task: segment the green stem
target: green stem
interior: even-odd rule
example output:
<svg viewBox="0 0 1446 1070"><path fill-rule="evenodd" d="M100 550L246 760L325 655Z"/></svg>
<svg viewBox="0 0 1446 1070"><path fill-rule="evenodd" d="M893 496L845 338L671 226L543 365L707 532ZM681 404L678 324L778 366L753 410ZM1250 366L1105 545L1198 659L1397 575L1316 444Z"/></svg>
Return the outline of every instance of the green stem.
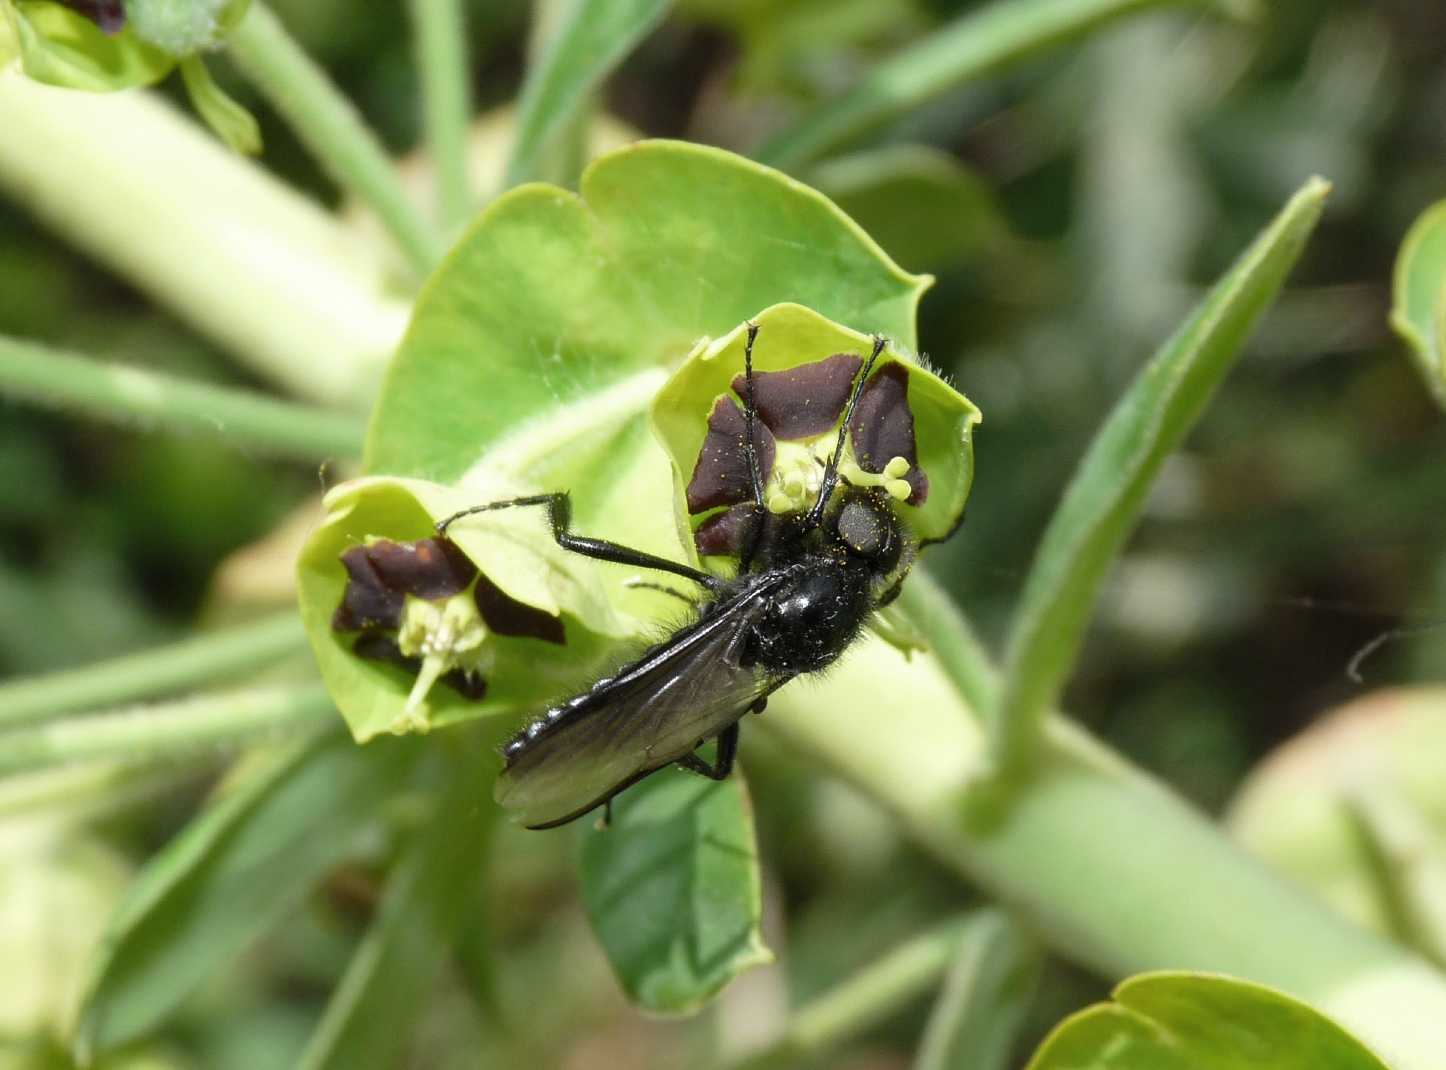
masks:
<svg viewBox="0 0 1446 1070"><path fill-rule="evenodd" d="M257 373L292 393L330 405L360 408L373 400L382 365L400 336L409 310L405 302L385 294L379 261L355 234L251 161L231 151L156 95L145 91L100 94L46 87L12 71L0 76L0 191L70 242L186 321Z"/></svg>
<svg viewBox="0 0 1446 1070"><path fill-rule="evenodd" d="M313 732L335 721L335 706L321 683L249 689L65 720L0 733L0 776L98 759L114 759L135 763L169 760L266 738Z"/></svg>
<svg viewBox="0 0 1446 1070"><path fill-rule="evenodd" d="M435 171L441 222L449 232L461 226L471 214L472 197L467 168L468 120L471 112L465 18L460 0L411 0L418 66L421 74L425 125L432 163Z"/></svg>
<svg viewBox="0 0 1446 1070"><path fill-rule="evenodd" d="M0 684L0 729L104 706L113 706L159 695L178 692L219 679L265 668L305 647L305 634L296 611L288 610L252 623L212 634L205 634L153 650L107 660L78 669Z"/></svg>
<svg viewBox="0 0 1446 1070"><path fill-rule="evenodd" d="M1414 956L1347 923L1315 898L1242 853L1203 815L1060 718L1047 720L1036 772L1003 809L983 810L995 820L980 822L979 791L991 791L984 729L950 677L961 677L977 692L992 674L972 646L963 620L948 621L947 605L927 588L917 598L944 624L939 656L915 654L911 660L879 641L861 642L817 689L782 689L750 730L772 732L817 766L849 782L893 815L922 848L967 880L989 890L1062 953L1112 979L1151 969L1195 969L1227 973L1278 987L1322 1008L1395 1060L1399 1070L1434 1070L1446 1045L1446 981Z"/></svg>
<svg viewBox="0 0 1446 1070"><path fill-rule="evenodd" d="M910 111L962 83L1022 57L1086 33L1104 22L1144 9L1179 3L1183 0L1000 0L958 19L892 57L869 68L855 89L816 108L797 124L772 138L753 155L760 162L783 169L795 169L861 136L893 118Z"/></svg>
<svg viewBox="0 0 1446 1070"><path fill-rule="evenodd" d="M822 1054L846 1040L877 1025L936 984L952 960L964 933L975 918L956 918L913 937L870 963L858 972L795 1012L783 1035L768 1048L745 1059L739 1066L753 1070L797 1064Z"/></svg>
<svg viewBox="0 0 1446 1070"><path fill-rule="evenodd" d="M0 394L63 410L77 410L91 416L177 432L214 434L241 448L253 448L266 453L309 460L360 456L365 428L357 417L234 389L181 379L165 374L86 358L18 339L0 336ZM0 721L7 713L0 707Z"/></svg>
<svg viewBox="0 0 1446 1070"><path fill-rule="evenodd" d="M443 242L407 197L391 159L347 99L296 42L262 0L253 0L245 16L227 40L236 63L291 126L332 177L371 207L422 277L426 275L445 252Z"/></svg>

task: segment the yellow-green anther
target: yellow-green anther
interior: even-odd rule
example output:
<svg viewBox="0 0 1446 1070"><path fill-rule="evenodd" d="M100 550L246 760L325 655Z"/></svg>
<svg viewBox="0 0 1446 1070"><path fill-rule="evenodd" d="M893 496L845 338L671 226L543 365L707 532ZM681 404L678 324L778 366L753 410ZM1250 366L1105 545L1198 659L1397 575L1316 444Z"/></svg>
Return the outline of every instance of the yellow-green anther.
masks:
<svg viewBox="0 0 1446 1070"><path fill-rule="evenodd" d="M895 456L886 465L882 473L869 473L852 461L844 461L839 468L840 475L851 485L863 487L880 486L895 500L906 501L912 493L912 486L903 478L911 468L909 461L901 456Z"/></svg>
<svg viewBox="0 0 1446 1070"><path fill-rule="evenodd" d="M422 666L402 712L391 726L392 731L398 733L426 731L429 726L426 698L437 681L454 670L484 675L491 669L495 654L495 648L486 642L490 634L477 608L476 601L470 589L439 602L434 602L408 596L397 638L398 648L404 656L421 658Z"/></svg>

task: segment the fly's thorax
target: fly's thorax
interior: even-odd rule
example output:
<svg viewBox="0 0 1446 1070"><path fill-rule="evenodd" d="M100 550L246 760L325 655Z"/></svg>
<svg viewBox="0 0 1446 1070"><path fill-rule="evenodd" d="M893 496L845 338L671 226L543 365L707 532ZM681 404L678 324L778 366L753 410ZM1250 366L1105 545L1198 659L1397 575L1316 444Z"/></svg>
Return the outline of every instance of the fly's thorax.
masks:
<svg viewBox="0 0 1446 1070"><path fill-rule="evenodd" d="M784 576L767 596L766 607L754 629L749 644L749 656L755 663L772 672L791 674L815 671L829 665L854 640L872 607L872 576L868 565L860 561L850 561L832 553L808 556L786 567Z"/></svg>

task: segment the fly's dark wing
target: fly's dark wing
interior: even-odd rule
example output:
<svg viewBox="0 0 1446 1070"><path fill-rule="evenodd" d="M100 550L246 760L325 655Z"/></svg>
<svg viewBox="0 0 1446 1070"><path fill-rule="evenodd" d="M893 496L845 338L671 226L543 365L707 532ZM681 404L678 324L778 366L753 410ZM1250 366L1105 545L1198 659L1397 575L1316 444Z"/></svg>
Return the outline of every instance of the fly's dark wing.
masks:
<svg viewBox="0 0 1446 1070"><path fill-rule="evenodd" d="M763 611L763 599L754 591L684 629L612 678L553 710L509 746L507 765L497 781L495 795L500 804L517 812L529 828L561 823L591 809L631 782L693 751L700 740L710 739L747 712L750 705L786 680L740 663L748 632Z"/></svg>

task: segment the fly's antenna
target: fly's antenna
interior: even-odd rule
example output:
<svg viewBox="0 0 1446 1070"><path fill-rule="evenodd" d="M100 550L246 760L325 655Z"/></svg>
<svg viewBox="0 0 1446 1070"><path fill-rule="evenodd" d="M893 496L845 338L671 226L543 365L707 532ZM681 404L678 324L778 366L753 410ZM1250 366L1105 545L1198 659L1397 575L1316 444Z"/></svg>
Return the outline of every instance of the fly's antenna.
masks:
<svg viewBox="0 0 1446 1070"><path fill-rule="evenodd" d="M744 357L745 365L745 439L744 450L749 472L754 503L760 514L765 509L763 482L758 459L755 438L755 426L756 414L752 355L755 341L760 325L750 320L747 324L747 334Z"/></svg>
<svg viewBox="0 0 1446 1070"><path fill-rule="evenodd" d="M804 520L804 529L811 529L821 522L824 510L837 482L838 470L850 424L863 388L877 359L889 341L884 336L876 335L873 340L873 347L856 380L843 416L833 453L824 470L817 499Z"/></svg>

